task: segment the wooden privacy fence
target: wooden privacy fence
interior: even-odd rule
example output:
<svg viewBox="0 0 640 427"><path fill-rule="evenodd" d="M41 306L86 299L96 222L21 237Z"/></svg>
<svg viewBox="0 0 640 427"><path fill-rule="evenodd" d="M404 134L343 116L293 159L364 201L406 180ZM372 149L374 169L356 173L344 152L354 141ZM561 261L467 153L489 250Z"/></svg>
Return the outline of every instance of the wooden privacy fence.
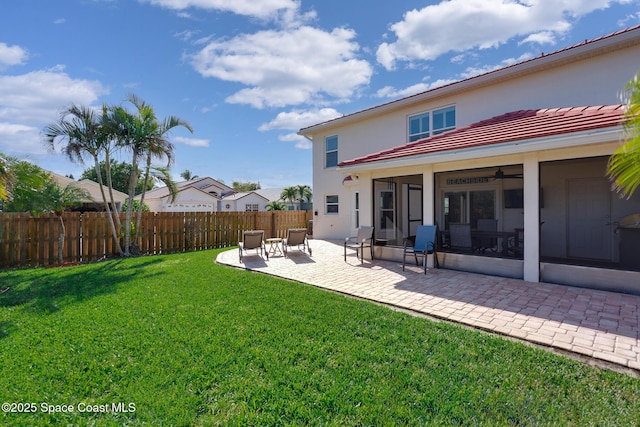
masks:
<svg viewBox="0 0 640 427"><path fill-rule="evenodd" d="M288 228L307 228L311 217L311 211L273 211L269 212L202 212L144 213L141 220L139 237L137 242L141 254L162 254L236 246L244 230L258 229L265 231L265 237L285 237ZM28 213L0 213L0 268L58 265L60 226L60 219L55 214L42 214L35 217ZM89 262L108 257L119 256L112 234L107 213L64 213L65 238L63 248L63 263ZM122 223L125 219L124 214L120 214Z"/></svg>

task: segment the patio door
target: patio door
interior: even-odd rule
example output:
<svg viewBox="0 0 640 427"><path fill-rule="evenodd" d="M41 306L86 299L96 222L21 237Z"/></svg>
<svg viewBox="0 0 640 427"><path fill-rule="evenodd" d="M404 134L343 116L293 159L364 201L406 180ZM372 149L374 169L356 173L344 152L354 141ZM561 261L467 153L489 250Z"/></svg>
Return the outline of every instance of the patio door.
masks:
<svg viewBox="0 0 640 427"><path fill-rule="evenodd" d="M609 182L603 178L585 178L568 180L568 190L569 212L567 225L568 229L568 255L572 258L581 258L612 261L613 227L611 223L611 195Z"/></svg>

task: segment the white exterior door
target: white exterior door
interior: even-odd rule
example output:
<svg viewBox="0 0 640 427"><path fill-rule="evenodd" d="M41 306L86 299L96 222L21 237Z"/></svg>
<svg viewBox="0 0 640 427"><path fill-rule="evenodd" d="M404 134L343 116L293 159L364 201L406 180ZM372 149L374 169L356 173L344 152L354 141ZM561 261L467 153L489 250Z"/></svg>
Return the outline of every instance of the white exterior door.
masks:
<svg viewBox="0 0 640 427"><path fill-rule="evenodd" d="M613 230L611 222L611 195L609 182L603 178L585 178L583 179L573 179L568 181L568 198L569 206L568 229L568 255L572 258L582 258L612 261L612 252Z"/></svg>

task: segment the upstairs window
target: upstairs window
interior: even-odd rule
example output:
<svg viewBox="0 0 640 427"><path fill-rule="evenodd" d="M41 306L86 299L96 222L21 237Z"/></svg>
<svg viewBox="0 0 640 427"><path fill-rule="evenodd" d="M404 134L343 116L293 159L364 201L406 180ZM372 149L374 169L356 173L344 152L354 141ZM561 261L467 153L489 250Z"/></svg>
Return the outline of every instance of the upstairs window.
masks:
<svg viewBox="0 0 640 427"><path fill-rule="evenodd" d="M430 113L424 113L419 115L413 116L409 118L409 142L415 141L419 139L425 138L430 136Z"/></svg>
<svg viewBox="0 0 640 427"><path fill-rule="evenodd" d="M325 168L333 167L337 166L338 162L338 136L334 135L326 138L325 141Z"/></svg>
<svg viewBox="0 0 640 427"><path fill-rule="evenodd" d="M423 113L409 117L409 128L408 135L409 142L411 142L444 132L455 128L456 124L455 106L452 106Z"/></svg>
<svg viewBox="0 0 640 427"><path fill-rule="evenodd" d="M433 130L432 134L435 135L455 128L456 124L455 115L455 108L454 106L442 109L433 111L433 127L432 125Z"/></svg>

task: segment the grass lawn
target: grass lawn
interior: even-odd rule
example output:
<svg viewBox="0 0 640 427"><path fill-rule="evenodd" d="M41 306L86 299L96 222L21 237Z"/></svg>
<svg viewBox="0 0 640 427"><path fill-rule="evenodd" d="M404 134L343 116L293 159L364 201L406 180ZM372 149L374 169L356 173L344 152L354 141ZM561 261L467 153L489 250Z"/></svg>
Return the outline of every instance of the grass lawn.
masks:
<svg viewBox="0 0 640 427"><path fill-rule="evenodd" d="M33 413L0 412L0 424L25 426L49 424L98 425L440 425L640 425L640 379L592 367L530 346L445 323L434 322L285 280L216 265L213 261L219 250L173 255L109 261L82 266L0 272L0 287L11 286L11 291L0 296L0 402L14 403L8 409Z"/></svg>

